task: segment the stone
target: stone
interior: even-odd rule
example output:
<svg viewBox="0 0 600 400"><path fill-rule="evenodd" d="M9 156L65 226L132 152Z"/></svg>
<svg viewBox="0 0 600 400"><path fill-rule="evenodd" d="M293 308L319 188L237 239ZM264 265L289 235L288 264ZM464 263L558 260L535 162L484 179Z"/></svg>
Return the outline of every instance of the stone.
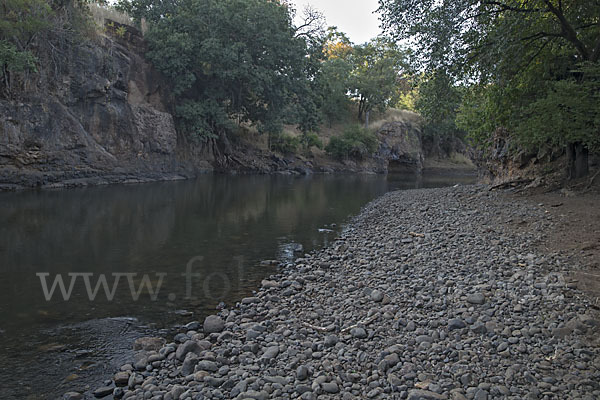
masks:
<svg viewBox="0 0 600 400"><path fill-rule="evenodd" d="M268 289L271 288L279 288L279 286L280 286L278 282L270 280L262 280L262 282L261 283L263 287Z"/></svg>
<svg viewBox="0 0 600 400"><path fill-rule="evenodd" d="M332 382L324 382L326 383L322 383L321 386L325 392L333 394L339 393L339 388L337 384L338 383Z"/></svg>
<svg viewBox="0 0 600 400"><path fill-rule="evenodd" d="M217 315L211 315L206 317L203 324L203 331L205 334L218 333L222 332L225 326L225 322Z"/></svg>
<svg viewBox="0 0 600 400"><path fill-rule="evenodd" d="M447 396L442 395L431 391L419 389L411 389L408 394L407 400L447 400Z"/></svg>
<svg viewBox="0 0 600 400"><path fill-rule="evenodd" d="M306 366L302 365L298 367L296 371L296 379L300 380L301 381L306 380L308 377L308 369Z"/></svg>
<svg viewBox="0 0 600 400"><path fill-rule="evenodd" d="M107 396L112 395L114 389L113 387L105 386L104 387L100 387L95 390L94 389L93 395L98 398L102 398Z"/></svg>
<svg viewBox="0 0 600 400"><path fill-rule="evenodd" d="M262 357L262 358L267 359L272 359L276 357L279 353L279 346L271 346L266 349Z"/></svg>
<svg viewBox="0 0 600 400"><path fill-rule="evenodd" d="M82 394L77 392L68 392L64 394L62 398L64 400L83 400L84 398Z"/></svg>
<svg viewBox="0 0 600 400"><path fill-rule="evenodd" d="M465 328L466 326L465 322L461 319L457 318L453 319L450 319L448 323L448 330L450 331L454 330L461 329Z"/></svg>
<svg viewBox="0 0 600 400"><path fill-rule="evenodd" d="M241 299L243 300L240 302L245 305L257 303L261 302L259 301L261 300L257 297L249 297Z"/></svg>
<svg viewBox="0 0 600 400"><path fill-rule="evenodd" d="M359 339L363 339L367 338L368 335L365 329L360 327L352 328L350 332L352 336Z"/></svg>
<svg viewBox="0 0 600 400"><path fill-rule="evenodd" d="M212 372L216 372L218 370L218 366L217 363L209 360L202 360L197 362L196 366L196 370L200 370Z"/></svg>
<svg viewBox="0 0 600 400"><path fill-rule="evenodd" d="M115 374L113 379L115 383L116 386L126 386L128 383L130 374L126 371L120 371Z"/></svg>
<svg viewBox="0 0 600 400"><path fill-rule="evenodd" d="M199 359L197 355L193 353L188 353L185 358L181 369L182 374L185 376L189 375L193 373L195 368L199 361Z"/></svg>
<svg viewBox="0 0 600 400"><path fill-rule="evenodd" d="M165 339L158 337L143 337L135 340L133 347L135 351L143 350L144 351L159 351L165 343Z"/></svg>
<svg viewBox="0 0 600 400"><path fill-rule="evenodd" d="M473 304L480 305L485 303L485 296L481 293L472 293L474 294L469 294L467 297L467 302Z"/></svg>
<svg viewBox="0 0 600 400"><path fill-rule="evenodd" d="M175 355L176 353L176 358L181 361L183 361L188 353L192 352L198 355L200 354L202 350L199 345L195 340L189 340L184 343L178 346Z"/></svg>
<svg viewBox="0 0 600 400"><path fill-rule="evenodd" d="M241 393L238 397L238 399L247 399L262 400L266 400L269 398L269 394L265 391L261 391L249 390L249 391Z"/></svg>
<svg viewBox="0 0 600 400"><path fill-rule="evenodd" d="M335 335L329 335L325 337L324 341L324 345L327 347L332 347L336 345L339 341L338 337Z"/></svg>
<svg viewBox="0 0 600 400"><path fill-rule="evenodd" d="M370 295L371 299L376 302L380 302L383 300L384 296L384 295L381 291L377 290L373 290Z"/></svg>

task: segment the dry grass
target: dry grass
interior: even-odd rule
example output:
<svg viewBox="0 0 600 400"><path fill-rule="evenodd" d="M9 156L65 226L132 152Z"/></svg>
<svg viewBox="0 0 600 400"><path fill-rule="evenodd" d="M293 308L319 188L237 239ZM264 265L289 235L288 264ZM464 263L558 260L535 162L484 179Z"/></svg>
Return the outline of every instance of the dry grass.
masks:
<svg viewBox="0 0 600 400"><path fill-rule="evenodd" d="M381 114L376 114L372 116L369 128L377 132L385 123L392 122L403 122L407 123L420 124L422 123L422 119L420 115L411 111L405 110L401 110L393 108L389 108L385 113Z"/></svg>
<svg viewBox="0 0 600 400"><path fill-rule="evenodd" d="M101 5L97 3L90 3L89 6L90 12L97 28L98 29L104 31L105 20L110 20L121 24L130 26L135 27L133 20L126 14L121 12L117 11L114 7Z"/></svg>

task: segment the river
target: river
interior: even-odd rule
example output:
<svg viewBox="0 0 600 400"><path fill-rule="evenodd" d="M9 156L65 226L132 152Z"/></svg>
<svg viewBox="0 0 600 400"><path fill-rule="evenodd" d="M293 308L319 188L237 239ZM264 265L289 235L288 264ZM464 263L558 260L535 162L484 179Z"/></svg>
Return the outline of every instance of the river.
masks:
<svg viewBox="0 0 600 400"><path fill-rule="evenodd" d="M231 305L253 292L264 278L275 272L278 266L263 262L269 260L292 261L304 253L328 244L351 216L357 214L366 203L390 190L472 183L474 176L352 175L318 176L240 176L208 175L188 181L86 188L82 189L32 191L0 194L0 399L54 399L71 390L86 391L102 384L132 355L132 343L138 337L148 335L170 338L189 322L200 321L220 304ZM101 285L93 297L98 279L106 279L106 291ZM53 285L58 276L64 281L64 294L59 285Z"/></svg>

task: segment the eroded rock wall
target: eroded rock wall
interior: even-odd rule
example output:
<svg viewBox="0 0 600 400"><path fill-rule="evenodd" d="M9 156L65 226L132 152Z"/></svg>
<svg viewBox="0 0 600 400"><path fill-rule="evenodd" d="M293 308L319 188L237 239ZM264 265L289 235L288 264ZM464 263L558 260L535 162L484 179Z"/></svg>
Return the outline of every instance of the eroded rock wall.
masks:
<svg viewBox="0 0 600 400"><path fill-rule="evenodd" d="M42 73L40 79L52 80L23 95L19 100L0 100L0 185L5 188L20 187L77 185L120 182L140 180L173 179L191 174L197 169L210 168L210 163L183 155L170 108L167 86L162 78L143 57L145 49L141 34L128 26L125 35L100 37L97 42L91 42L69 47L61 74L50 78Z"/></svg>

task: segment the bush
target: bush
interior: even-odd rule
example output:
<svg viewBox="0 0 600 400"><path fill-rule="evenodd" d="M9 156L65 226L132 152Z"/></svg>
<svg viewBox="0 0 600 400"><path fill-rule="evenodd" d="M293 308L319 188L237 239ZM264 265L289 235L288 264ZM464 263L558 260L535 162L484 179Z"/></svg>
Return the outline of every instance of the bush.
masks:
<svg viewBox="0 0 600 400"><path fill-rule="evenodd" d="M271 149L279 152L283 154L291 154L296 152L300 144L300 139L291 135L283 133L283 134L274 135L271 139Z"/></svg>
<svg viewBox="0 0 600 400"><path fill-rule="evenodd" d="M312 147L315 147L319 149L323 149L323 143L322 141L316 133L312 132L308 132L303 134L301 139L302 145L305 151L309 151Z"/></svg>
<svg viewBox="0 0 600 400"><path fill-rule="evenodd" d="M358 125L351 125L346 128L342 136L335 136L331 138L329 143L325 149L328 154L338 159L345 159L352 158L361 160L374 153L378 145L378 141L374 134Z"/></svg>

